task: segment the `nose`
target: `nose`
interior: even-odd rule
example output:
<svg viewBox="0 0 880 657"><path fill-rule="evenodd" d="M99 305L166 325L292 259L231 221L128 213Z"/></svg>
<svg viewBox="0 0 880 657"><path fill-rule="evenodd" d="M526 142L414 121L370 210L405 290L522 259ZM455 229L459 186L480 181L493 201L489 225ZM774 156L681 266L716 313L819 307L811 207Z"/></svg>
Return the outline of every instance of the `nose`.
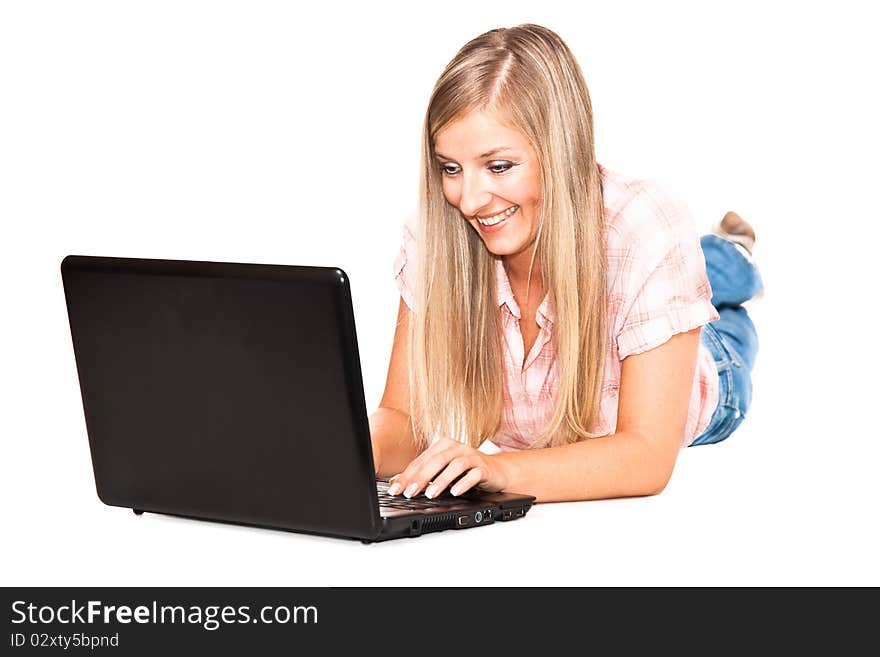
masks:
<svg viewBox="0 0 880 657"><path fill-rule="evenodd" d="M478 171L468 173L462 172L462 179L461 195L459 203L459 209L465 217L470 218L477 214L482 209L486 207L490 204L492 196L491 191L483 178Z"/></svg>

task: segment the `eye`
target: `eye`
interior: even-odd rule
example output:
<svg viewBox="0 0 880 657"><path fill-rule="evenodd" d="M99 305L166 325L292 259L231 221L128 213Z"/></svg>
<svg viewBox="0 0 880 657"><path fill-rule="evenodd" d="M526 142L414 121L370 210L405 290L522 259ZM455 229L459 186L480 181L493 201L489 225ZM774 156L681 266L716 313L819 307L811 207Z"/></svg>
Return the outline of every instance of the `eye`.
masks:
<svg viewBox="0 0 880 657"><path fill-rule="evenodd" d="M457 165L448 163L446 164L440 164L441 174L451 176L459 173L460 169Z"/></svg>
<svg viewBox="0 0 880 657"><path fill-rule="evenodd" d="M498 161L490 163L489 168L493 173L499 174L504 173L512 168L515 165L511 162L507 161Z"/></svg>

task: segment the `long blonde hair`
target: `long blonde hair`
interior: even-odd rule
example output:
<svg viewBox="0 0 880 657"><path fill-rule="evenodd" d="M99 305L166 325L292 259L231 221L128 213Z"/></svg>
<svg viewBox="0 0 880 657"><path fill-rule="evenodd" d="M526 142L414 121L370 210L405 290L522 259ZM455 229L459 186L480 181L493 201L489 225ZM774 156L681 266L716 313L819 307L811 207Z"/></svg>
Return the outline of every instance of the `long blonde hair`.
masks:
<svg viewBox="0 0 880 657"><path fill-rule="evenodd" d="M531 447L589 439L598 416L606 346L606 302L604 224L601 182L594 150L592 111L588 91L578 64L565 43L552 30L529 24L492 30L468 42L449 63L435 85L424 120L418 234L420 271L414 286L414 307L410 324L410 396L414 434L423 447L442 435L476 447L500 428L506 381L501 348L501 326L496 289L497 257L488 250L475 230L443 196L440 167L434 157L434 138L445 125L471 112L482 110L498 112L528 138L541 164L542 212L534 253L540 253L541 274L555 312L553 334L559 383L551 421Z"/></svg>

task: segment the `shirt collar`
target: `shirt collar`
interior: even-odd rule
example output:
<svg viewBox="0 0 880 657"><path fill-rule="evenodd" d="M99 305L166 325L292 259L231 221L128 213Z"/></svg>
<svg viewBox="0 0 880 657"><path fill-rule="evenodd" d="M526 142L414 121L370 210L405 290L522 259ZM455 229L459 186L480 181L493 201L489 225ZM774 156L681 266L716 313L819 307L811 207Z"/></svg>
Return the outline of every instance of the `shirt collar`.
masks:
<svg viewBox="0 0 880 657"><path fill-rule="evenodd" d="M521 320L521 312L513 294L511 286L505 269L502 260L498 257L496 265L497 302L500 308L506 305L508 310L516 319ZM544 298L537 311L539 317L545 319L551 323L555 322L555 314L551 306L548 293ZM538 321L539 325L544 326L539 318Z"/></svg>

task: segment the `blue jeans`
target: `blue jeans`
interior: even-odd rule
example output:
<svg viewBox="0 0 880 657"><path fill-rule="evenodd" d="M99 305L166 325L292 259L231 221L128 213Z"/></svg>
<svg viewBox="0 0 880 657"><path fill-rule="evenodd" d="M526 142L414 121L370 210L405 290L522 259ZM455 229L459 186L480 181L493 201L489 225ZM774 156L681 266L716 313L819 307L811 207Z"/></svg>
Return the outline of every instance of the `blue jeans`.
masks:
<svg viewBox="0 0 880 657"><path fill-rule="evenodd" d="M741 304L755 296L764 287L759 272L739 251L732 243L716 235L704 235L700 239L706 262L706 270L713 294L711 301L721 318L704 326L701 335L701 342L708 348L716 363L719 378L718 403L706 429L692 441L691 446L716 443L726 439L742 422L751 403L752 397L751 375L758 349L758 340L754 324Z"/></svg>

